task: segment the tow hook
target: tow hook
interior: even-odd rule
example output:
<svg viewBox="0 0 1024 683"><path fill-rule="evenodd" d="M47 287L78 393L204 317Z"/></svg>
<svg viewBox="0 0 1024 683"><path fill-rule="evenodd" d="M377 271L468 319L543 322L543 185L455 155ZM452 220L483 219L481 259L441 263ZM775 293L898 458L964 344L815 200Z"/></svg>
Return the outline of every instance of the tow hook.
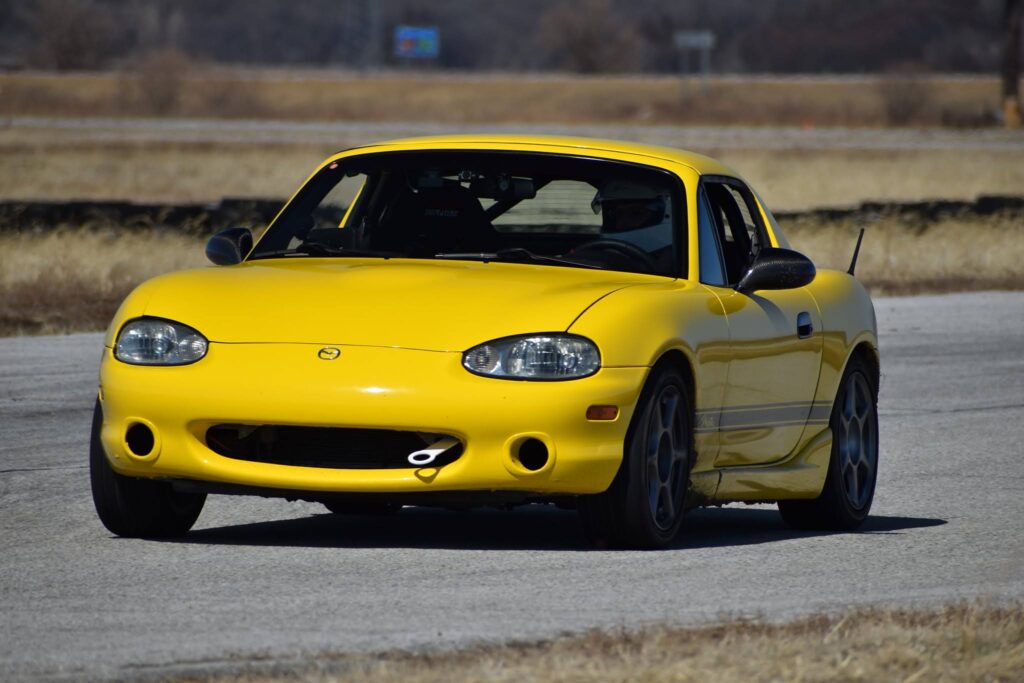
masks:
<svg viewBox="0 0 1024 683"><path fill-rule="evenodd" d="M429 466L442 454L453 447L458 445L459 441L452 437L444 437L427 448L410 453L407 457L408 462L413 465L419 467Z"/></svg>

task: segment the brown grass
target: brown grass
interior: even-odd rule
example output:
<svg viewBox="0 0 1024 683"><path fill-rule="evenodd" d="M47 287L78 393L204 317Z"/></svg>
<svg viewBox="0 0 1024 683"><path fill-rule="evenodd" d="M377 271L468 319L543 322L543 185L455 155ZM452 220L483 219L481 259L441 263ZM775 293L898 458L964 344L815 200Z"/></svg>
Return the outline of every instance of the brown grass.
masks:
<svg viewBox="0 0 1024 683"><path fill-rule="evenodd" d="M865 201L900 202L942 199L972 200L981 195L1020 195L1024 189L1024 160L1020 151L990 151L966 152L953 150L794 150L784 151L707 149L702 151L733 167L756 188L768 206L775 211L798 211L822 207L853 206Z"/></svg>
<svg viewBox="0 0 1024 683"><path fill-rule="evenodd" d="M1024 610L1021 606L993 607L958 605L935 611L891 610L863 610L839 616L812 616L778 624L739 620L700 628L653 627L637 631L599 631L537 643L481 646L453 652L418 654L394 651L371 655L328 655L286 674L233 674L188 680L261 682L302 680L310 682L425 683L464 681L518 682L661 681L687 682L856 681L952 682L957 681L1018 682L1024 680Z"/></svg>
<svg viewBox="0 0 1024 683"><path fill-rule="evenodd" d="M0 335L43 334L104 329L127 293L140 282L161 273L199 265L205 262L202 240L168 231L127 232L86 226L81 229L64 229L42 234L0 234Z"/></svg>
<svg viewBox="0 0 1024 683"><path fill-rule="evenodd" d="M156 143L131 144L117 143L62 144L58 141L32 140L34 144L0 143L0 197L6 199L59 200L82 199L177 203L216 201L223 197L287 197L302 183L320 161L337 149L332 146L280 145L273 144L243 145Z"/></svg>
<svg viewBox="0 0 1024 683"><path fill-rule="evenodd" d="M333 140L320 144L258 143L102 142L48 129L33 131L0 128L0 198L33 200L106 199L162 203L215 201L223 197L287 197L326 155L338 148L368 142L364 139ZM68 226L53 236L0 236L0 334L33 334L104 328L123 296L137 283L160 272L203 263L201 242L175 234L122 231L119 225ZM971 199L980 194L1019 194L1024 184L1024 165L1016 151L905 150L901 151L813 149L775 150L701 149L740 169L774 210L802 210L815 207L853 205L868 200ZM990 217L948 216L927 225L884 214L871 219L857 275L877 292L898 293L986 288L1024 288L1024 220L1011 214ZM783 227L796 248L806 251L818 264L846 269L859 225L853 219L825 222L817 217L785 220Z"/></svg>
<svg viewBox="0 0 1024 683"><path fill-rule="evenodd" d="M1024 217L1017 212L1007 212L988 216L945 216L933 222L925 222L893 214L843 219L826 223L813 216L790 219L782 222L782 228L794 248L808 255L818 266L843 270L848 268L859 230L864 227L866 232L856 271L857 277L869 287L873 294L904 294L985 289L1024 289Z"/></svg>
<svg viewBox="0 0 1024 683"><path fill-rule="evenodd" d="M288 197L322 159L339 149L373 141L357 137L326 141L322 144L272 143L97 142L63 137L59 130L5 132L0 128L0 199L50 200L101 199L177 203L218 200L222 197ZM1024 164L1018 151L965 152L953 150L870 150L798 149L783 151L708 148L699 149L736 168L754 185L773 210L801 210L825 206L845 206L867 201L911 201L925 199L972 199L981 194L1020 194L1024 184Z"/></svg>
<svg viewBox="0 0 1024 683"><path fill-rule="evenodd" d="M0 335L57 333L104 329L124 296L139 282L163 272L205 264L202 240L165 229L129 230L98 224L63 228L50 233L0 234ZM827 222L812 216L785 219L781 225L795 248L809 255L820 266L846 270L860 225L868 228L856 275L877 295L979 289L1024 289L1024 222L1019 213L1009 212L990 216L946 216L928 224L896 214L874 216L865 221L853 217Z"/></svg>
<svg viewBox="0 0 1024 683"><path fill-rule="evenodd" d="M920 77L892 86L892 76L839 79L722 77L712 79L706 90L696 78L638 76L596 77L501 74L359 74L325 71L289 73L254 70L203 69L182 63L176 74L141 72L77 74L0 74L0 115L79 116L146 116L154 113L173 116L310 120L433 121L457 123L626 123L885 126L890 125L992 125L991 111L998 100L997 78ZM921 107L893 110L893 92L900 93L913 87ZM173 99L158 99L168 106L154 107L153 91L165 91L168 78L176 82Z"/></svg>

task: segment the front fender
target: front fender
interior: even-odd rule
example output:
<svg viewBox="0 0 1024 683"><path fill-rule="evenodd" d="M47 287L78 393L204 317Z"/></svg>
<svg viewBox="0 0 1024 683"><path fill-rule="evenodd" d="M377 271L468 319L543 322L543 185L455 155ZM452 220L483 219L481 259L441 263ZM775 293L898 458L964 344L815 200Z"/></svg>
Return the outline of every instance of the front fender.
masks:
<svg viewBox="0 0 1024 683"><path fill-rule="evenodd" d="M636 286L616 291L595 304L575 321L568 331L593 339L601 350L603 367L652 367L667 353L677 351L686 357L694 382L694 406L697 411L715 410L721 407L724 397L730 355L729 334L726 314L718 298L703 285L683 280L673 282ZM697 439L698 460L695 471L709 465L715 454L716 442L705 433Z"/></svg>

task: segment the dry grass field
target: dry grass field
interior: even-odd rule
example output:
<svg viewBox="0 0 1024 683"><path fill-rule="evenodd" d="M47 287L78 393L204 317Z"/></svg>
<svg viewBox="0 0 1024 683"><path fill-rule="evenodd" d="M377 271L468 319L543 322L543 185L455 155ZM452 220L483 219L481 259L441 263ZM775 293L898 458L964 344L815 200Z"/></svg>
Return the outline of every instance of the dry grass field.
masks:
<svg viewBox="0 0 1024 683"><path fill-rule="evenodd" d="M1018 212L1005 212L987 216L949 215L930 221L883 213L865 218L849 218L824 223L812 216L796 217L782 221L782 228L794 248L808 255L818 266L844 270L848 267L858 232L862 226L866 231L855 274L874 295L909 294L987 289L1024 289L1024 215Z"/></svg>
<svg viewBox="0 0 1024 683"><path fill-rule="evenodd" d="M896 83L882 79L715 79L705 94L697 83L668 78L608 78L399 74L374 75L197 70L187 65L163 74L0 74L0 200L122 200L159 203L210 202L226 197L286 198L324 157L338 149L371 142L381 135L353 124L340 136L298 135L274 127L268 135L248 139L245 130L186 130L185 140L160 129L142 133L136 128L100 131L61 126L5 124L1 116L164 116L188 124L185 116L439 122L480 130L490 123L586 122L603 124L608 136L645 141L655 134L647 124L730 123L881 125L890 121L893 108L905 94L928 105L928 113L982 110L996 88L994 80L937 78ZM1020 195L1024 190L1024 153L1018 139L969 132L953 139L927 131L899 131L896 149L881 145L785 143L779 148L743 143L737 145L726 127L706 139L684 126L657 128L658 138L718 157L742 172L776 212L856 205L864 201L968 200L982 194ZM103 328L123 296L142 279L173 269L204 264L201 241L168 232L121 232L118 225L59 225L53 235L0 235L0 334L32 334ZM1018 214L986 216L946 216L925 225L890 215L871 216L858 274L878 294L967 288L1024 287L1024 221ZM798 218L783 223L792 242L822 265L846 268L859 222ZM162 80L174 86L172 105L156 112L144 92Z"/></svg>
<svg viewBox="0 0 1024 683"><path fill-rule="evenodd" d="M567 122L576 123L859 126L928 125L967 127L992 124L999 90L996 78L906 75L828 78L715 77L705 89L699 79L656 76L583 77L574 75L488 74L454 74L411 71L367 74L325 71L283 72L203 67L174 58L142 64L137 71L70 74L17 73L0 75L0 116L169 116L280 119L284 120L431 121L474 124Z"/></svg>
<svg viewBox="0 0 1024 683"><path fill-rule="evenodd" d="M399 651L372 655L327 656L285 675L246 674L187 679L197 681L241 681L252 683L301 680L310 683L342 683L350 681L373 683L443 683L467 681L510 682L528 681L578 683L605 681L755 683L785 681L824 682L965 682L1018 683L1024 679L1024 610L1019 606L1001 608L957 605L938 611L863 610L842 616L816 616L779 624L742 621L699 628L653 628L637 632L596 632L539 643L482 646L452 653L414 654Z"/></svg>
<svg viewBox="0 0 1024 683"><path fill-rule="evenodd" d="M143 232L133 233L87 226L83 228L57 230L43 234L0 234L0 335L41 334L104 329L126 293L142 281L161 273L205 264L202 241L173 232Z"/></svg>
<svg viewBox="0 0 1024 683"><path fill-rule="evenodd" d="M131 230L100 223L81 226L64 226L47 233L0 233L0 335L58 333L104 329L124 296L139 282L163 272L206 265L202 240L167 229ZM928 222L894 213L831 221L825 224L811 214L782 219L782 228L795 248L808 254L821 267L847 269L859 227L868 228L856 273L875 295L978 289L1024 289L1024 216L1013 210L988 216L950 215Z"/></svg>
<svg viewBox="0 0 1024 683"><path fill-rule="evenodd" d="M109 142L62 137L58 131L5 131L0 127L0 199L63 201L71 199L114 200L173 203L215 201L225 197L287 198L321 161L336 150L374 141L364 135L312 144L305 143ZM783 151L705 147L694 149L722 160L744 174L774 211L794 211L822 207L850 206L865 201L910 201L940 199L970 200L982 194L1021 195L1024 191L1024 153L1014 149L965 152L957 149L888 150L795 148Z"/></svg>

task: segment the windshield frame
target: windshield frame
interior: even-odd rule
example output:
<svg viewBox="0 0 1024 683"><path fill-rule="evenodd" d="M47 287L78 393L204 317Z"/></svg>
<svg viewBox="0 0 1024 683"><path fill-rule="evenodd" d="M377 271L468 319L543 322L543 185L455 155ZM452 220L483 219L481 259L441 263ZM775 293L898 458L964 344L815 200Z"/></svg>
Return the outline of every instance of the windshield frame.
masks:
<svg viewBox="0 0 1024 683"><path fill-rule="evenodd" d="M441 148L374 151L333 157L326 162L308 179L283 208L267 228L244 260L253 261L296 256L309 256L335 258L366 258L430 260L462 260L453 258L383 253L376 255L367 254L365 249L355 249L351 252L313 253L282 249L280 245L283 237L289 240L295 233L290 223L311 214L338 183L351 171L379 170L396 166L396 157L416 160L414 164L423 165L422 159L437 159L441 161L464 159L481 168L488 165L503 166L503 159L521 163L529 161L562 167L608 167L613 178L616 169L625 176L659 176L666 181L671 204L672 251L673 264L668 272L643 272L612 267L598 267L604 271L638 273L652 276L687 279L689 274L689 225L685 184L680 176L664 166L582 154L494 149ZM556 263L556 259L519 260L507 261L483 253L468 255L465 260L493 261L579 268L568 259L562 263ZM377 189L366 184L360 189L352 203L345 209L346 217L356 212L359 204L371 200Z"/></svg>

